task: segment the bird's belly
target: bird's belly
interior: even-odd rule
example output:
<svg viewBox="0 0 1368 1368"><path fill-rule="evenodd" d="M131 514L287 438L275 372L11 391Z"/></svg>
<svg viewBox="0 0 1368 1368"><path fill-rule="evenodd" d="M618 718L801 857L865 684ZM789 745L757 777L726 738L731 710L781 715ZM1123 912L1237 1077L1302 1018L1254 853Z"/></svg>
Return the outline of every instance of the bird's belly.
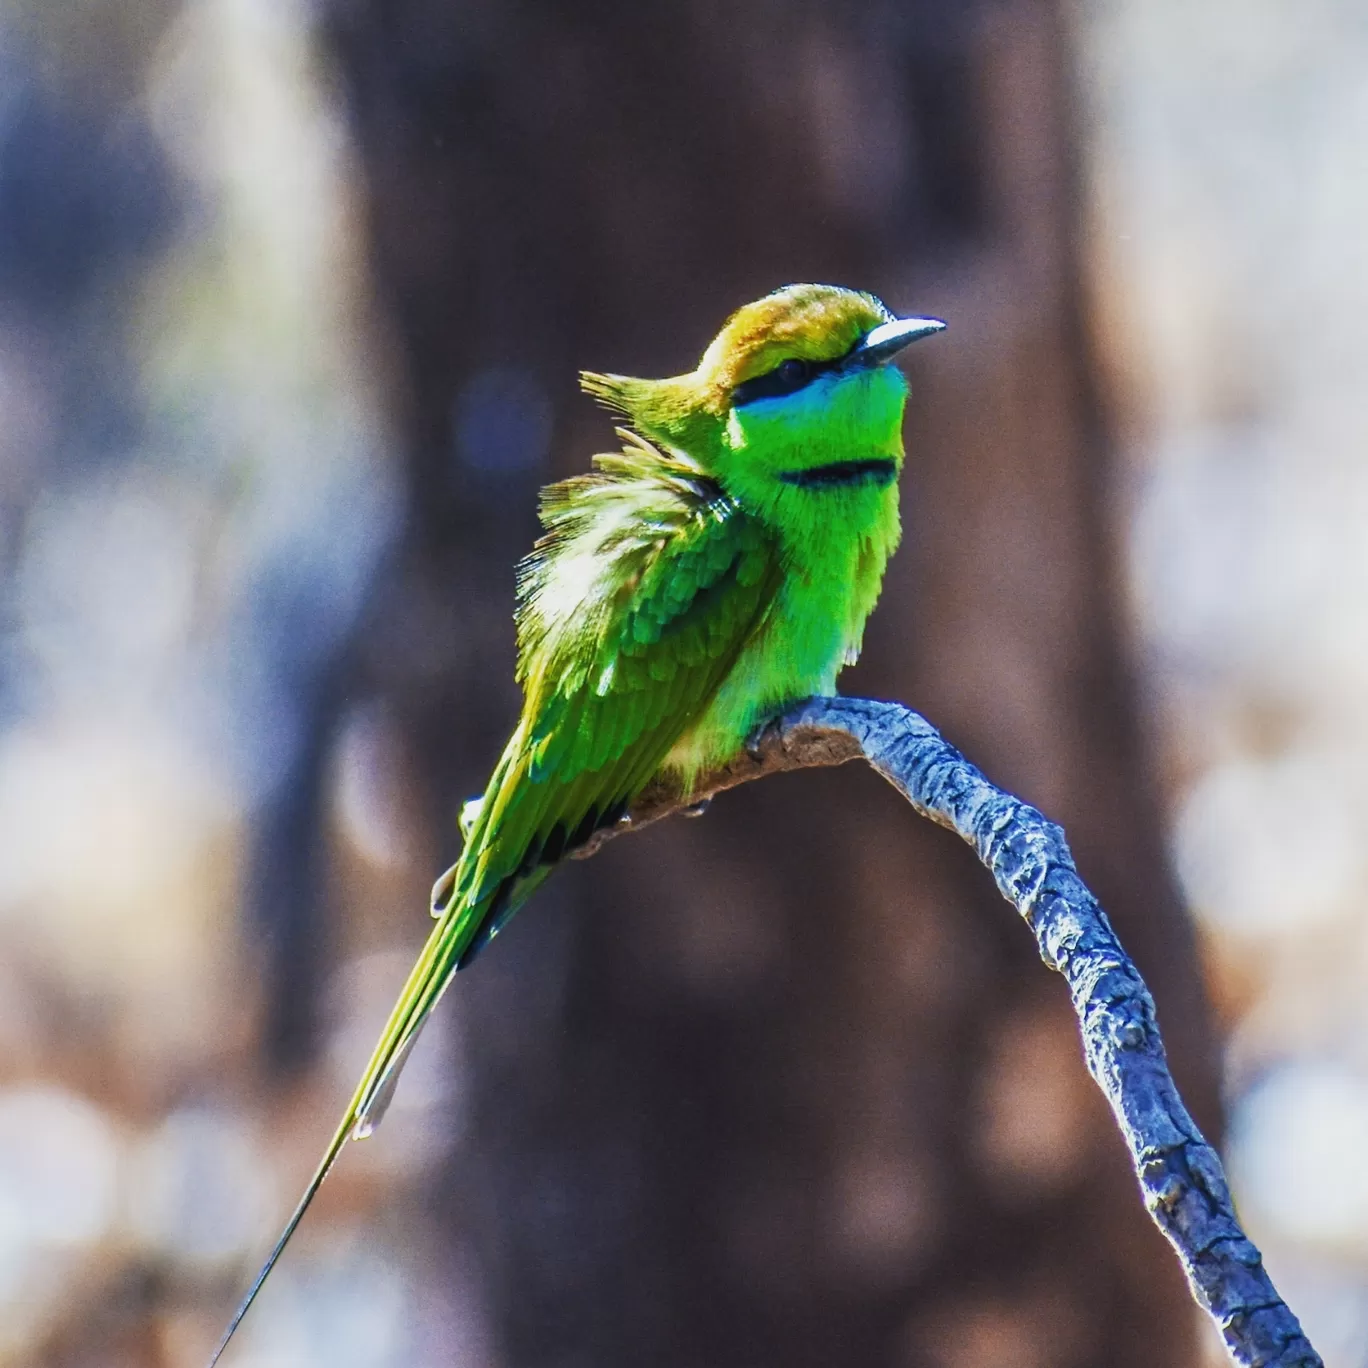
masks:
<svg viewBox="0 0 1368 1368"><path fill-rule="evenodd" d="M867 607L859 611L863 598L872 606L874 593L863 593L857 578L858 564L840 567L844 573L812 579L795 575L789 578L763 628L746 647L699 719L684 733L666 758L663 768L681 777L687 787L700 775L725 763L740 749L757 725L789 703L811 696L834 693L837 673L857 653Z"/></svg>
<svg viewBox="0 0 1368 1368"><path fill-rule="evenodd" d="M798 488L776 481L773 526L792 530L783 536L784 580L771 609L700 716L681 735L662 766L689 788L697 777L731 760L757 726L789 704L807 697L834 693L838 672L858 655L866 620L878 597L886 564L900 537L897 485L863 482L851 488Z"/></svg>

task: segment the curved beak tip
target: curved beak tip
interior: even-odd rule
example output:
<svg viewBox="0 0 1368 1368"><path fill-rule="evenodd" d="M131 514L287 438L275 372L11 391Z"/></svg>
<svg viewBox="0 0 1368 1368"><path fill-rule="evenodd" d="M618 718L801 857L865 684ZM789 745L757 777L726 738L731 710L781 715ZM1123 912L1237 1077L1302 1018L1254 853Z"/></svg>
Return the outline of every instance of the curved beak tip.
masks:
<svg viewBox="0 0 1368 1368"><path fill-rule="evenodd" d="M912 342L945 330L947 326L943 320L926 317L911 317L894 319L875 328L865 337L857 349L855 355L870 364L887 360Z"/></svg>
<svg viewBox="0 0 1368 1368"><path fill-rule="evenodd" d="M948 324L942 320L930 317L923 318L912 318L901 320L904 324L912 325L916 329L914 337L927 336L946 330Z"/></svg>

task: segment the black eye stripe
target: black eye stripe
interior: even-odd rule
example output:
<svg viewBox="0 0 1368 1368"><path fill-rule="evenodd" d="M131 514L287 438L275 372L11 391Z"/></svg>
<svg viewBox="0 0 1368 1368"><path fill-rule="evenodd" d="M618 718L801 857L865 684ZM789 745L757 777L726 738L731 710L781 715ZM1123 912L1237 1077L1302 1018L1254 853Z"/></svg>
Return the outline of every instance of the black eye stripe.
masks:
<svg viewBox="0 0 1368 1368"><path fill-rule="evenodd" d="M798 358L787 358L769 372L752 378L737 386L732 392L731 401L733 407L739 407L763 399L783 397L801 390L819 376L838 369L846 358L841 357L826 361L809 361Z"/></svg>
<svg viewBox="0 0 1368 1368"><path fill-rule="evenodd" d="M870 334L866 333L857 338L848 351L841 356L823 361L815 361L796 357L786 358L764 375L754 377L735 387L731 395L731 407L738 408L759 400L783 397L797 392L820 376L841 369L853 360Z"/></svg>

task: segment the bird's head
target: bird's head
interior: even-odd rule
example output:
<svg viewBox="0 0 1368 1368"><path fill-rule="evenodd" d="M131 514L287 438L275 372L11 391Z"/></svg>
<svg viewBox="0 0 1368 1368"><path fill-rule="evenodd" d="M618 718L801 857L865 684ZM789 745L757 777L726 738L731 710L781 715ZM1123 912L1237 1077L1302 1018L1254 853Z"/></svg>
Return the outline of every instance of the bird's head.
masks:
<svg viewBox="0 0 1368 1368"><path fill-rule="evenodd" d="M658 381L587 373L581 378L585 390L628 419L643 436L696 458L730 483L732 478L801 481L804 472L820 471L843 461L902 461L901 426L907 383L890 360L909 343L943 329L944 323L926 318L897 319L876 297L832 285L789 285L739 309L728 319L691 373Z"/></svg>

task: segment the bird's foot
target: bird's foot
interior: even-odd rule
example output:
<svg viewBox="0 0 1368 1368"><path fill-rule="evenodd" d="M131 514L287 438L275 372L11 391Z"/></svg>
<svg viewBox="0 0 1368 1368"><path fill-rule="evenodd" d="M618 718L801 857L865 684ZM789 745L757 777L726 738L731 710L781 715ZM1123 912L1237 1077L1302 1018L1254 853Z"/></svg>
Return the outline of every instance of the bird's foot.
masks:
<svg viewBox="0 0 1368 1368"><path fill-rule="evenodd" d="M484 795L468 799L462 806L458 820L458 824L463 840L468 841L472 830L478 819L484 803Z"/></svg>
<svg viewBox="0 0 1368 1368"><path fill-rule="evenodd" d="M744 748L748 756L757 763L762 762L767 748L779 739L781 729L780 716L776 715L765 720L752 729L744 741Z"/></svg>
<svg viewBox="0 0 1368 1368"><path fill-rule="evenodd" d="M430 905L431 915L439 920L447 911L454 893L456 872L459 865L453 865L442 874L433 885L430 897Z"/></svg>

